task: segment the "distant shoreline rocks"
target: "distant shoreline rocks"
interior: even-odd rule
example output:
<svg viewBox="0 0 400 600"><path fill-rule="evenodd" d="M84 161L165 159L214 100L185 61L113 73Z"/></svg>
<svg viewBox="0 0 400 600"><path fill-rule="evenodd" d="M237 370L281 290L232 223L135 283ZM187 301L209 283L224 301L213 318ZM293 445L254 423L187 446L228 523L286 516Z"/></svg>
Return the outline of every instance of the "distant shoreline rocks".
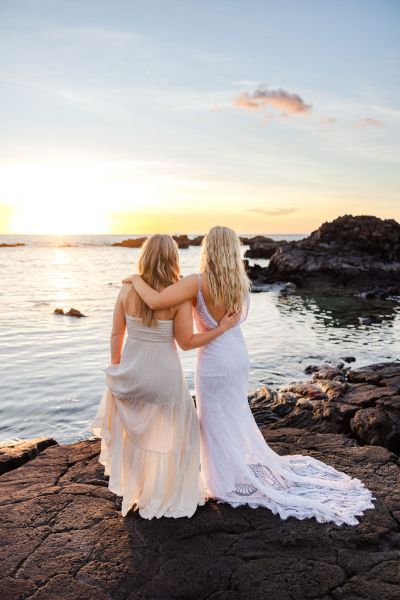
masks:
<svg viewBox="0 0 400 600"><path fill-rule="evenodd" d="M26 244L24 243L0 243L0 247L4 248L15 247L26 246Z"/></svg>
<svg viewBox="0 0 400 600"><path fill-rule="evenodd" d="M246 251L245 256L251 257L264 258L267 251L269 253L269 257L277 247L288 242L275 241L268 237L261 235L256 235L252 237L242 237L240 238L243 245L251 247ZM200 246L205 236L203 235L199 235L191 238L186 234L181 234L172 236L177 243L180 249L186 249L192 246ZM141 237L139 238L131 238L118 242L114 242L112 246L117 247L140 248L147 238L148 237Z"/></svg>

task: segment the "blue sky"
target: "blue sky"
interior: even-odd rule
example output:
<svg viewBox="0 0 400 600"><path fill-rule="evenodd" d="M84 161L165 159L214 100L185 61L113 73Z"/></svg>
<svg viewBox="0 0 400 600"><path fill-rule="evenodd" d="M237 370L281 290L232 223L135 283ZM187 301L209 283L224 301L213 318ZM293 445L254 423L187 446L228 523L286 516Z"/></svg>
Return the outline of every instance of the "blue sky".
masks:
<svg viewBox="0 0 400 600"><path fill-rule="evenodd" d="M400 82L400 2L395 0L369 1L201 1L136 2L3 0L0 5L0 76L2 116L0 147L0 233L79 233L175 231L204 231L218 221L246 232L308 232L342 213L369 214L400 220L399 184ZM61 207L69 207L73 216L62 215Z"/></svg>

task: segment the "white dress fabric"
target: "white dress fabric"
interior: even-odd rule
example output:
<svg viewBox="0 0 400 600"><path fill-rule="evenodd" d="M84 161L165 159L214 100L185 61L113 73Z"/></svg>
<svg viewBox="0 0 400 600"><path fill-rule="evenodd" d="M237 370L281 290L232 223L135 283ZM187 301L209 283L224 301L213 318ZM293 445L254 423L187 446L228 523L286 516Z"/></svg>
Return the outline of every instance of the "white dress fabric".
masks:
<svg viewBox="0 0 400 600"><path fill-rule="evenodd" d="M91 424L93 433L102 440L99 461L105 468L105 475L109 476L109 489L118 496L122 496L122 516L126 515L131 508L138 509L141 516L148 519L155 517L191 517L199 504L204 504L204 497L200 490L200 466L199 425L195 407L184 377L173 334L173 320L159 320L156 327L146 327L141 319L126 315L127 335L123 349L120 364L110 365L105 369L107 387L103 395L95 418Z"/></svg>
<svg viewBox="0 0 400 600"><path fill-rule="evenodd" d="M197 408L200 422L201 470L207 496L235 507L248 504L251 508L266 507L283 519L291 516L301 520L313 517L320 523L332 522L338 525L346 524L355 525L359 523L356 517L362 515L366 509L375 508L372 500L377 500L360 480L341 472L313 457L294 454L281 456L271 449L264 439L253 417L247 398L248 388L249 358L244 338L239 324L199 350L197 357L196 384ZM202 331L216 327L217 323L208 311L201 289L201 280L199 275L199 288L195 313L197 328ZM241 322L247 317L248 299Z"/></svg>

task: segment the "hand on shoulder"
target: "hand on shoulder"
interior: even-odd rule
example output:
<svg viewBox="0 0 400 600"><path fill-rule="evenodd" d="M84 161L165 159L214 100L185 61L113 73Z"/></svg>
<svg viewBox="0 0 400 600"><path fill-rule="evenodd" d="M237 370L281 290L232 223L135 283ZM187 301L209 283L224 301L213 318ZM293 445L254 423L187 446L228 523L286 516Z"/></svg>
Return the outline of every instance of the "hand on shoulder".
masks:
<svg viewBox="0 0 400 600"><path fill-rule="evenodd" d="M122 283L127 284L133 284L133 283L136 277L137 278L141 276L138 274L132 274L126 277L122 280Z"/></svg>

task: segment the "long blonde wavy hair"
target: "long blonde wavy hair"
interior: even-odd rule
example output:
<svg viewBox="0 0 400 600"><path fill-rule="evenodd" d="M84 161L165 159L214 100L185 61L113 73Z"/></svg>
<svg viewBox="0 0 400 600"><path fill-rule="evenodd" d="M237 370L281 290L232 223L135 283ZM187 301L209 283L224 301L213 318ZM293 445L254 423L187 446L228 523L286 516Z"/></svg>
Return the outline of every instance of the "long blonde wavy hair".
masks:
<svg viewBox="0 0 400 600"><path fill-rule="evenodd" d="M170 235L153 234L142 245L138 260L138 272L146 283L155 290L160 291L164 288L178 281L180 277L180 269L178 249L177 244ZM141 298L138 298L139 302L138 307L138 315L143 319L143 323L148 326L157 326L157 320L154 316L154 311L145 304Z"/></svg>
<svg viewBox="0 0 400 600"><path fill-rule="evenodd" d="M205 236L202 243L201 270L206 276L211 297L216 306L225 307L228 313L242 310L251 285L245 270L241 252L241 242L235 231L227 227L215 226Z"/></svg>

